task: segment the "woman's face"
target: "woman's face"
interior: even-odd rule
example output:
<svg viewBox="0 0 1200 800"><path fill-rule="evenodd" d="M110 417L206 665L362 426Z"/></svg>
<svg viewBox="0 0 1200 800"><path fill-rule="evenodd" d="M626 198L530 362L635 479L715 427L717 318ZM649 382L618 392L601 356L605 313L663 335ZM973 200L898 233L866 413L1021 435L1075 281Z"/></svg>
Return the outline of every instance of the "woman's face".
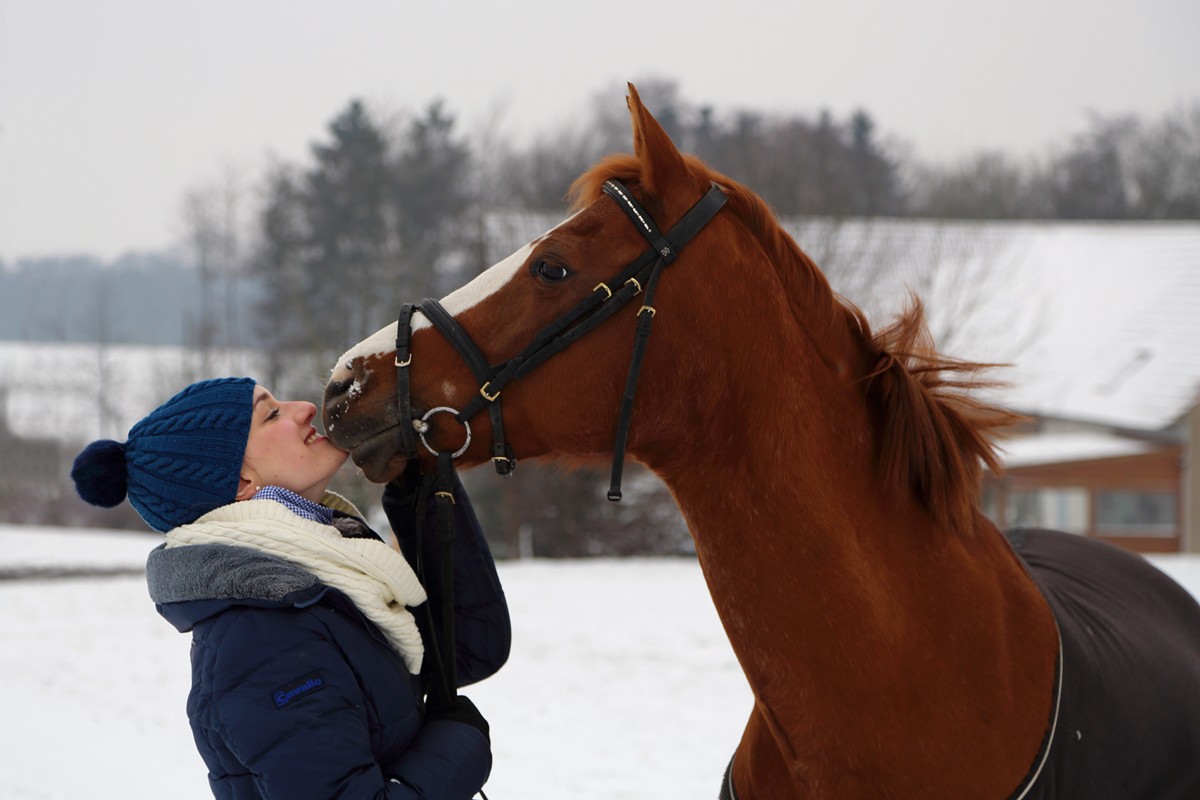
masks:
<svg viewBox="0 0 1200 800"><path fill-rule="evenodd" d="M319 434L311 423L318 411L313 404L305 401L279 401L260 385L254 388L251 429L247 441L237 499L247 499L264 486L272 485L287 489L315 502L320 501L330 480L349 455L338 449L324 436Z"/></svg>

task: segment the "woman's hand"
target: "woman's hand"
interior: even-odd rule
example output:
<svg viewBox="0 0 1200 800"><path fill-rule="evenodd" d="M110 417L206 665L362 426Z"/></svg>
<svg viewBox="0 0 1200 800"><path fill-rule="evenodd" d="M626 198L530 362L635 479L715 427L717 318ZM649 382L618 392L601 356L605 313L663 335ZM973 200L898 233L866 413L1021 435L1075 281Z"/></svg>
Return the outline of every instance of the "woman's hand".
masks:
<svg viewBox="0 0 1200 800"><path fill-rule="evenodd" d="M426 723L441 720L460 722L476 728L490 741L490 726L474 704L466 696L456 695L449 705L432 706L427 709Z"/></svg>

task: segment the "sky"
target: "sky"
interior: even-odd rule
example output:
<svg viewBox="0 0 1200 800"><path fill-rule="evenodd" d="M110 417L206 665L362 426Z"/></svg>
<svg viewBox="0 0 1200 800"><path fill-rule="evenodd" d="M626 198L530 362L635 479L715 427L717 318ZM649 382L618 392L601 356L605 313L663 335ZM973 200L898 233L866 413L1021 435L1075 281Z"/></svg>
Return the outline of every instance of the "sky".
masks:
<svg viewBox="0 0 1200 800"><path fill-rule="evenodd" d="M406 2L375 0L207 0L201 4L151 0L0 0L0 262L35 256L89 254L108 259L127 251L161 249L180 243L184 193L230 179L250 193L272 159L306 164L310 146L353 97L389 113L418 110L441 97L465 132L491 130L520 142L585 116L598 94L621 104L625 80L674 79L684 100L713 105L718 112L738 109L813 115L826 108L839 118L865 108L884 135L906 143L917 157L941 162L985 149L1032 156L1086 128L1089 113L1138 115L1150 119L1200 100L1200 4L1192 0L1013 0L1003 3L951 0L899 3L888 0L615 0L588 4L549 0Z"/></svg>

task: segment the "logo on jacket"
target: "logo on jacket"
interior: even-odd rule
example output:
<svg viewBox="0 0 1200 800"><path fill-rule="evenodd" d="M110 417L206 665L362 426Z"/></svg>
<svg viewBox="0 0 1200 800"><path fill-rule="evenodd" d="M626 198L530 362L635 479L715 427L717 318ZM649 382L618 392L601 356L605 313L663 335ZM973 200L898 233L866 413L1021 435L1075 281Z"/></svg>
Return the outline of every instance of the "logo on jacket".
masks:
<svg viewBox="0 0 1200 800"><path fill-rule="evenodd" d="M317 672L313 672L300 677L277 689L271 694L276 708L281 709L294 701L321 689L324 687L324 682Z"/></svg>

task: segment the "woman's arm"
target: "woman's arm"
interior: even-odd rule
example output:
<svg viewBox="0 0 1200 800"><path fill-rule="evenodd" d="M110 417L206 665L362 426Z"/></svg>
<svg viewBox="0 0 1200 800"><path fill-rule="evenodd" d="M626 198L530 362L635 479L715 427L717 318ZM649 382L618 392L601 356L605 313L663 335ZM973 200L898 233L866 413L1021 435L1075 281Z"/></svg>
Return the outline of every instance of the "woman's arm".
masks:
<svg viewBox="0 0 1200 800"><path fill-rule="evenodd" d="M263 797L284 800L337 797L400 800L457 800L472 796L486 780L492 763L488 738L470 724L446 719L421 726L419 702L412 684L381 673L379 692L398 692L406 696L389 698L390 713L399 717L388 721L387 736L395 736L398 729L410 728L416 735L401 746L390 743L397 754L388 764L379 764L373 752L368 708L372 705L330 631L330 624L360 624L323 604L304 609L235 611L216 641L207 678L212 693L205 719L231 755L253 775L254 782ZM402 711L411 707L409 718Z"/></svg>
<svg viewBox="0 0 1200 800"><path fill-rule="evenodd" d="M454 479L454 591L458 685L465 686L494 674L507 660L511 643L511 625L507 605L491 552L467 493L456 475ZM436 504L432 496L431 479L422 479L413 463L401 477L388 484L382 498L383 506L403 553L421 577L428 595L437 636L441 637L442 579L443 550L437 535ZM422 633L426 637L424 614L416 614Z"/></svg>

